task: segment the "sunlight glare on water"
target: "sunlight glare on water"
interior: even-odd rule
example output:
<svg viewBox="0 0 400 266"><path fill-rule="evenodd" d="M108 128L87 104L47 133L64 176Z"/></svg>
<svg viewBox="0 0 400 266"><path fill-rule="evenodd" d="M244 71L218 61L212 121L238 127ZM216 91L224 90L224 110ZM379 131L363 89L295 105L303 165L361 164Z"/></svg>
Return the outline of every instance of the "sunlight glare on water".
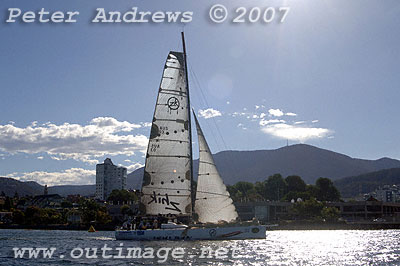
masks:
<svg viewBox="0 0 400 266"><path fill-rule="evenodd" d="M400 232L396 230L365 231L361 230L348 231L344 230L320 231L276 231L268 232L266 241L245 241L239 245L244 245L242 253L251 265L365 265L367 264L386 265L400 264L399 238ZM252 246L252 251L249 253L249 246Z"/></svg>
<svg viewBox="0 0 400 266"><path fill-rule="evenodd" d="M169 257L164 265L235 265L239 266L286 265L400 265L400 230L343 230L289 231L268 231L266 240L258 240L206 241L150 241L146 242L128 241L115 241L114 232L99 232L91 233L79 231L50 231L28 230L0 230L1 245L0 250L0 265L39 265L43 263L50 265L150 265L157 264L157 259L131 258L91 259L81 258L76 260L66 256L62 259L57 258L47 259L13 259L12 247L56 247L58 252L66 254L76 247L101 247L105 245L115 248L121 245L125 247L151 247L155 249L182 247L185 251L185 257L180 259ZM229 257L225 259L209 258L200 257L202 247L214 250L221 248L236 249L235 258Z"/></svg>

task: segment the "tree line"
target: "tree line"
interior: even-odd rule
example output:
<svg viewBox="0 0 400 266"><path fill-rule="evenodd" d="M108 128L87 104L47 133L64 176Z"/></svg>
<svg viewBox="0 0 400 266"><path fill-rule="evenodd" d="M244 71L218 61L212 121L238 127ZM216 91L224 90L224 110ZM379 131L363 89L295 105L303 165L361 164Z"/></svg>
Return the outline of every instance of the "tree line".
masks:
<svg viewBox="0 0 400 266"><path fill-rule="evenodd" d="M261 201L290 201L299 199L306 200L315 199L318 201L340 201L340 193L331 180L328 178L321 177L317 179L315 185L307 184L304 181L300 176L294 175L288 176L284 178L279 174L275 174L270 176L264 181L253 183L242 181L230 186L226 186L234 202Z"/></svg>
<svg viewBox="0 0 400 266"><path fill-rule="evenodd" d="M12 197L5 196L4 192L0 194L4 198L4 202L0 202L0 211L13 213L10 215L7 214L1 222L29 226L52 225L56 224L61 225L69 224L68 217L72 215L79 216L80 218L80 224L85 225L93 224L100 225L115 225L120 223L123 221L111 217L107 208L107 204L103 204L96 201L97 200L82 197L81 196L77 202L77 207L73 207L73 202L64 199L58 207L54 208L41 208L37 206L29 205L30 201L34 198L30 197L19 197L17 193ZM136 193L125 190L113 190L107 200L111 202L120 204L129 202L133 202L138 200ZM133 215L131 208L127 205L122 205L119 212L123 215Z"/></svg>

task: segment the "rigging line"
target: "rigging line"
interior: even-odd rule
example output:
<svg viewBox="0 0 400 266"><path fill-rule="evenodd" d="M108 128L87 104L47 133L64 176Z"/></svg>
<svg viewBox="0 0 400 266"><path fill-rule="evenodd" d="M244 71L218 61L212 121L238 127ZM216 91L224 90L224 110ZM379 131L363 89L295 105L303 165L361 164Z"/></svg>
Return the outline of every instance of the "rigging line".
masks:
<svg viewBox="0 0 400 266"><path fill-rule="evenodd" d="M218 199L222 199L225 197L217 196L210 196L212 197L208 197L196 198L196 201L203 200Z"/></svg>
<svg viewBox="0 0 400 266"><path fill-rule="evenodd" d="M194 72L192 67L190 65L190 72L192 76L194 81L200 92L199 96L200 96L199 98L207 108L210 108L210 105L209 105L205 96L203 92L202 87ZM216 141L217 139L214 134L213 130L211 130L211 134L212 133L215 140ZM209 125L209 123L206 119L206 124L211 128ZM219 146L219 144L217 141L217 145Z"/></svg>
<svg viewBox="0 0 400 266"><path fill-rule="evenodd" d="M198 86L203 97L208 108L210 108L209 104L208 103L206 98L202 89L202 87L192 67L193 66L189 66L190 69L192 74L193 74L195 80L198 84ZM215 120L215 118L212 118L212 120L214 124L221 139L225 149L228 150L228 148L223 137Z"/></svg>
<svg viewBox="0 0 400 266"><path fill-rule="evenodd" d="M229 195L219 193L204 191L197 191L197 193L201 193L214 195L226 197L229 197Z"/></svg>
<svg viewBox="0 0 400 266"><path fill-rule="evenodd" d="M176 47L177 47L176 51L181 51L182 49L182 42L178 37L178 43Z"/></svg>
<svg viewBox="0 0 400 266"><path fill-rule="evenodd" d="M202 89L202 87L199 80L198 81L197 75L196 75L192 66L193 65L189 65L189 68L194 78L192 79L197 83L197 87L198 86L205 103L209 109L210 107ZM214 117L212 120L225 148L225 150L229 150L223 137L217 124ZM228 160L228 165L232 165L232 161L230 160ZM212 134L214 139L216 140L214 133L211 131ZM228 153L228 157L232 157L230 153ZM218 141L217 144L218 148L220 148ZM220 151L222 151L221 148ZM199 154L200 156L200 153Z"/></svg>
<svg viewBox="0 0 400 266"><path fill-rule="evenodd" d="M190 191L190 189L180 188L171 188L161 187L149 186L145 186L151 189L167 190L178 191L176 190L183 191ZM154 195L151 193L141 193L144 195ZM181 196L189 196L187 195L178 195Z"/></svg>
<svg viewBox="0 0 400 266"><path fill-rule="evenodd" d="M209 124L210 123L206 120L205 122L207 126L207 128L211 129L210 130L210 134L211 134L214 141L214 142L218 148L218 150L221 150L221 147L218 141L217 140L216 135L215 137L214 131ZM197 96L199 96L199 95L197 91L198 90L194 90ZM197 125L196 128L197 130ZM200 151L199 154L200 156Z"/></svg>
<svg viewBox="0 0 400 266"><path fill-rule="evenodd" d="M222 150L220 144L218 140L217 142L217 137L215 136L214 131L210 126L208 121L206 119L206 123L211 130L210 131L217 146L219 150ZM194 77L194 73L192 68L193 67L189 66L191 75L192 75L194 81L196 86L199 88L200 92L202 92L200 84L197 79L197 78ZM200 96L199 99L201 99L201 101L203 101L205 107L210 108L207 102L203 93L200 94L199 95L197 90L195 90L196 94ZM213 120L215 124L214 117L213 119ZM225 146L226 148L226 145Z"/></svg>

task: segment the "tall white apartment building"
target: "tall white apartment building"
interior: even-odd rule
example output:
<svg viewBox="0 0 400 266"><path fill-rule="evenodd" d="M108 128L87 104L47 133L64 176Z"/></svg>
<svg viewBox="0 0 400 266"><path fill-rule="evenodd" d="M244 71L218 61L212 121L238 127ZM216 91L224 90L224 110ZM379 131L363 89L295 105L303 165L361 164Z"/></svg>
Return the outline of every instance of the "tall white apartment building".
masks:
<svg viewBox="0 0 400 266"><path fill-rule="evenodd" d="M102 200L106 200L113 190L118 189L116 190L126 189L127 169L124 167L120 167L113 164L110 158L104 159L104 163L96 165L96 198Z"/></svg>

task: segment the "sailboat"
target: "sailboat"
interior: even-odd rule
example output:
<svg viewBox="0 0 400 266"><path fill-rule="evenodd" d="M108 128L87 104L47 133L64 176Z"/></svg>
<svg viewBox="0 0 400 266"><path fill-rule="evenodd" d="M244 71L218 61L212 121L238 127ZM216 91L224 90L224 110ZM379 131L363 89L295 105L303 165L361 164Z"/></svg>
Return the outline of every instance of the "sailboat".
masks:
<svg viewBox="0 0 400 266"><path fill-rule="evenodd" d="M179 224L171 222L161 224L158 229L148 230L115 230L115 236L117 240L214 240L245 239L266 239L266 227L254 222L239 222L238 215L232 200L214 162L211 152L194 111L193 114L197 130L199 149L199 166L197 184L195 189L193 177L192 141L191 126L191 113L185 42L184 33L182 31L183 52L170 52L166 60L156 102L147 152L142 187L142 192L139 209L146 217L172 217L183 222Z"/></svg>

